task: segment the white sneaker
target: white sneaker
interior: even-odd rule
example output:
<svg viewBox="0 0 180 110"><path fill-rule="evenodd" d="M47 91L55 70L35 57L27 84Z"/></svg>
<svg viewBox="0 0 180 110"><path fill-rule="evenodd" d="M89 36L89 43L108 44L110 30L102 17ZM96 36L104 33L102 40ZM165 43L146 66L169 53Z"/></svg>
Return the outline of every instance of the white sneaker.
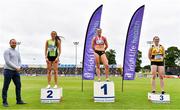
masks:
<svg viewBox="0 0 180 110"><path fill-rule="evenodd" d="M57 86L56 84L54 87L55 89L59 87Z"/></svg>
<svg viewBox="0 0 180 110"><path fill-rule="evenodd" d="M108 78L106 78L107 83L109 81L111 80Z"/></svg>
<svg viewBox="0 0 180 110"><path fill-rule="evenodd" d="M49 88L48 89L52 86L49 85L45 88Z"/></svg>
<svg viewBox="0 0 180 110"><path fill-rule="evenodd" d="M102 79L98 78L98 82L102 81L100 80Z"/></svg>

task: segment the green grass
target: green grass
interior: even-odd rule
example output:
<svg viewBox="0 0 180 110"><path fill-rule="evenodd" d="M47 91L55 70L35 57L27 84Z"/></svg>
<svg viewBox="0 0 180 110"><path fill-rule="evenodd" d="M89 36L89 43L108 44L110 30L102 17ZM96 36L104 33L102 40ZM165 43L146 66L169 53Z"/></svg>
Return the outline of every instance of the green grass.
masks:
<svg viewBox="0 0 180 110"><path fill-rule="evenodd" d="M125 81L124 84L124 91L122 94L121 89L121 78L119 77L111 77L111 80L113 80L115 84L115 95L116 99L114 103L97 103L93 102L93 81L84 81L84 92L81 92L81 78L79 77L60 77L59 80L59 85L64 88L63 89L63 98L61 102L57 104L41 104L40 101L40 89L47 86L47 81L45 76L39 76L35 77L21 77L22 83L22 94L23 100L27 102L29 104L23 105L16 105L15 96L15 91L13 82L12 81L8 92L8 101L9 105L8 109L27 109L31 110L32 109L92 109L127 109L180 109L180 80L178 79L165 79L165 90L170 94L171 98L171 103L169 104L154 104L148 101L147 98L147 94L151 89L150 83L150 79L145 78L139 79L137 78L136 80L132 81ZM0 86L1 84L0 90L2 87L3 78L1 75L0 78ZM159 87L159 80L157 80L158 90L160 90ZM7 108L0 106L0 110L3 109L7 109Z"/></svg>

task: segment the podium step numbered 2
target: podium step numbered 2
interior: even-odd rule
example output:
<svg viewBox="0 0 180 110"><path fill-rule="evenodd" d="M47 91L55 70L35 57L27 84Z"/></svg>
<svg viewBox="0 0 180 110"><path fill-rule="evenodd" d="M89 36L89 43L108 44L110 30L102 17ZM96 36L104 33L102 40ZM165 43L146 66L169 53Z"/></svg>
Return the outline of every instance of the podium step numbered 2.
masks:
<svg viewBox="0 0 180 110"><path fill-rule="evenodd" d="M41 91L41 95L40 100L41 98L41 103L59 103L62 97L62 88L56 88L58 89L50 88L42 88Z"/></svg>
<svg viewBox="0 0 180 110"><path fill-rule="evenodd" d="M114 102L115 101L114 82L113 81L107 82L103 81L105 82L99 82L95 81L94 84L94 102Z"/></svg>
<svg viewBox="0 0 180 110"><path fill-rule="evenodd" d="M148 100L149 100L153 103L170 103L170 95L168 94L158 94L152 93L148 93Z"/></svg>

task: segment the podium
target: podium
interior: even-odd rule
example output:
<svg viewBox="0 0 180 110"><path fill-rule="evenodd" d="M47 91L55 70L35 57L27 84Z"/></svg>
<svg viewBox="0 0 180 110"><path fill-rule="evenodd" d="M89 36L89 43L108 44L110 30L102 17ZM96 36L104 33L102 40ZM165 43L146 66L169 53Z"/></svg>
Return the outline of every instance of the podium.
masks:
<svg viewBox="0 0 180 110"><path fill-rule="evenodd" d="M53 88L42 88L41 91L41 95L40 100L41 98L41 103L59 103L62 97L62 92L63 94L62 88L55 88L57 89Z"/></svg>
<svg viewBox="0 0 180 110"><path fill-rule="evenodd" d="M153 93L148 93L148 100L149 100L153 103L170 103L170 95L168 94L163 94L157 93L159 94Z"/></svg>
<svg viewBox="0 0 180 110"><path fill-rule="evenodd" d="M115 92L114 87L114 82L112 81L108 82L104 81L105 82L99 82L95 81L94 84L94 102L115 102L115 94L114 90Z"/></svg>

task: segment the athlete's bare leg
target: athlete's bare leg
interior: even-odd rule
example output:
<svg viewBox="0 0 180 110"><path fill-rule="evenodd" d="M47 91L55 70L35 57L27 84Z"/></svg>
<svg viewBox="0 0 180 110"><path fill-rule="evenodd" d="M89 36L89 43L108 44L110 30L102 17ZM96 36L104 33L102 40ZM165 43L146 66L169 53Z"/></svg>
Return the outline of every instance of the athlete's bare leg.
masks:
<svg viewBox="0 0 180 110"><path fill-rule="evenodd" d="M152 91L156 91L156 81L155 81L157 70L157 65L153 65L151 66L152 78Z"/></svg>
<svg viewBox="0 0 180 110"><path fill-rule="evenodd" d="M96 53L94 53L95 57L96 69L96 73L98 77L99 82L100 80L100 58L98 54Z"/></svg>
<svg viewBox="0 0 180 110"><path fill-rule="evenodd" d="M101 55L101 60L103 63L105 68L106 80L109 80L109 75L108 77L109 73L109 69L108 60L106 56L106 54L102 54L104 55Z"/></svg>

